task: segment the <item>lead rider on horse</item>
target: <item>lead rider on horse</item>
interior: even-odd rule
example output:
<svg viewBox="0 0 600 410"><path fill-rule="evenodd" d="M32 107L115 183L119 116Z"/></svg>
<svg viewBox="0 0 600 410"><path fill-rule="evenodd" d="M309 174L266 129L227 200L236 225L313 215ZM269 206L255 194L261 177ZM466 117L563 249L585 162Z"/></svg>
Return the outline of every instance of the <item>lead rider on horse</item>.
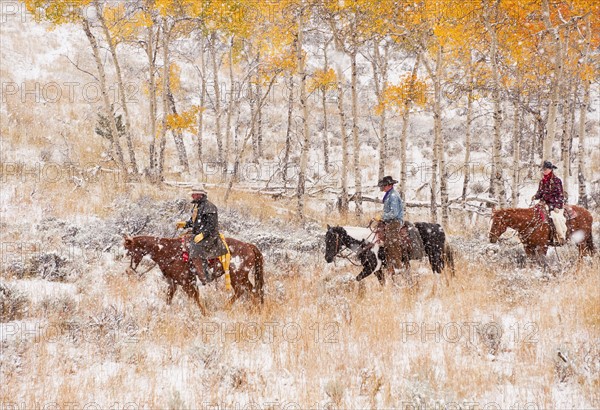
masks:
<svg viewBox="0 0 600 410"><path fill-rule="evenodd" d="M547 205L552 221L555 227L558 240L560 244L564 243L566 239L567 228L564 213L563 205L565 201L562 183L561 179L554 175L553 170L557 168L549 161L544 161L542 167L543 176L539 184L538 190L531 200L541 200Z"/></svg>
<svg viewBox="0 0 600 410"><path fill-rule="evenodd" d="M385 193L383 200L383 212L380 218L383 225L384 239L388 268L392 274L399 273L402 266L401 229L403 225L403 219L404 213L402 200L398 192L394 189L394 185L398 182L390 176L386 176L377 183L380 190Z"/></svg>
<svg viewBox="0 0 600 410"><path fill-rule="evenodd" d="M190 253L190 269L194 275L204 272L204 278L200 278L203 284L210 282L214 279L209 268L208 260L227 254L227 249L223 243L219 235L218 222L218 211L216 206L207 199L207 192L203 186L194 186L190 192L194 206L192 212L192 216L187 222L183 221L177 222L177 228L192 228L192 238L189 243Z"/></svg>

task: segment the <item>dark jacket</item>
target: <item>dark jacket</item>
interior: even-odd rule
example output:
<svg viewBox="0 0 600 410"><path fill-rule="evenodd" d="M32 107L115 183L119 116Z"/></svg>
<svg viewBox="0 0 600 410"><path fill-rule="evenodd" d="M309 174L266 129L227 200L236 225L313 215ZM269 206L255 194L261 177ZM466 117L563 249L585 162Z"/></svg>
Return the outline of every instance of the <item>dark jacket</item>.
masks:
<svg viewBox="0 0 600 410"><path fill-rule="evenodd" d="M556 208L561 209L563 208L564 198L562 183L561 179L552 173L548 176L544 176L540 182L537 193L534 195L534 199L544 201L548 205L551 210Z"/></svg>
<svg viewBox="0 0 600 410"><path fill-rule="evenodd" d="M194 205L192 212L192 216L187 222L185 228L192 228L193 237L201 233L204 235L204 239L195 245L192 238L191 246L197 247L198 254L205 259L212 259L227 253L226 248L219 236L218 219L218 214L217 207L204 197L197 201L191 201Z"/></svg>

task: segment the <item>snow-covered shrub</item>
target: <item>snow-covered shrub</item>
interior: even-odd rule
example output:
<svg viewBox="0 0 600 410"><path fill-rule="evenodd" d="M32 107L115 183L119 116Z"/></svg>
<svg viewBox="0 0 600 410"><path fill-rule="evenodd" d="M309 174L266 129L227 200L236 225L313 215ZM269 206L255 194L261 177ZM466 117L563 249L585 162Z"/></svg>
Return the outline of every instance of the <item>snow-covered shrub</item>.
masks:
<svg viewBox="0 0 600 410"><path fill-rule="evenodd" d="M54 252L50 252L48 253L41 253L30 258L27 269L31 276L35 276L52 281L66 281L70 275L70 271L68 268L68 260Z"/></svg>
<svg viewBox="0 0 600 410"><path fill-rule="evenodd" d="M10 260L3 264L2 275L6 277L15 277L20 279L24 277L26 272L25 270L25 266L22 260Z"/></svg>
<svg viewBox="0 0 600 410"><path fill-rule="evenodd" d="M26 313L29 301L25 295L3 283L0 282L0 321L5 322L21 319L24 315Z"/></svg>
<svg viewBox="0 0 600 410"><path fill-rule="evenodd" d="M57 297L52 297L48 296L42 299L39 303L39 309L41 309L44 317L48 317L52 314L65 315L71 315L75 311L77 303L74 298L68 295L64 295Z"/></svg>

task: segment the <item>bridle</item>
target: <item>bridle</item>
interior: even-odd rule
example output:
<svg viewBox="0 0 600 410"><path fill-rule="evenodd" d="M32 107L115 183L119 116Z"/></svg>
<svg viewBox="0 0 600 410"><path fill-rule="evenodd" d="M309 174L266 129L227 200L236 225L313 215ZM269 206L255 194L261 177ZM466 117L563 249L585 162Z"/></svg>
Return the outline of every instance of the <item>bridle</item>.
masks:
<svg viewBox="0 0 600 410"><path fill-rule="evenodd" d="M143 258L143 255L137 263L136 264L134 268L133 263L134 256L132 254L131 257L129 266L131 270L137 274L140 278L150 271L151 270L155 268L158 262L154 262L154 263L150 268L145 271L141 273L137 272L137 268L141 262Z"/></svg>
<svg viewBox="0 0 600 410"><path fill-rule="evenodd" d="M352 261L352 256L357 254L357 252L351 248L343 244L340 247L340 233L334 231L335 237L335 248L336 252L335 252L333 261L335 266L337 266L335 262L335 258L340 258L349 261L352 265L357 266L362 266L362 263L356 263L353 259ZM341 253L346 250L348 250L345 254Z"/></svg>
<svg viewBox="0 0 600 410"><path fill-rule="evenodd" d="M141 277L157 266L157 262L154 262L154 263L150 268L145 271L141 273L138 273L136 269L139 265L143 259L144 255L140 259L134 268L133 264L133 260L134 256L132 254L131 256L130 263L129 265L130 269L138 275L138 277ZM184 234L179 235L179 239L180 238L184 237L187 233L187 232L182 233ZM177 231L175 231L171 238L174 238L176 234L177 236Z"/></svg>

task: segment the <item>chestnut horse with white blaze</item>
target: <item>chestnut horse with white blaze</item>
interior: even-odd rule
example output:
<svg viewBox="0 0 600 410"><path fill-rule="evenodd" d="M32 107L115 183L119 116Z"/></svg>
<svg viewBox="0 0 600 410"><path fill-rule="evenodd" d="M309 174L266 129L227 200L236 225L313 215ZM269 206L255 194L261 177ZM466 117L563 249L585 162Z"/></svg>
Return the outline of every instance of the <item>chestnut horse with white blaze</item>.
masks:
<svg viewBox="0 0 600 410"><path fill-rule="evenodd" d="M178 285L181 286L188 296L195 300L203 315L206 315L206 310L199 296L199 292L188 261L184 260L183 255L187 251L186 246L188 239L174 238L164 238L149 236L138 236L134 237L124 236L124 246L127 251L127 255L131 257L130 269L135 270L144 256L148 255L159 267L168 283L167 304L170 304ZM231 254L230 272L231 284L235 293L229 301L230 305L239 297L245 294L257 296L262 304L264 300L264 260L262 254L255 245L230 238L225 238ZM254 287L249 279L250 272L254 273Z"/></svg>
<svg viewBox="0 0 600 410"><path fill-rule="evenodd" d="M548 221L548 217L543 211L540 205L530 208L520 208L492 210L492 222L489 234L490 243L496 243L501 235L510 227L516 231L528 257L541 260L545 257L549 246L555 246L552 236L552 230ZM592 235L592 216L589 211L579 206L569 205L571 218L567 219L567 239L577 244L579 251L579 260L585 255L593 255L595 250Z"/></svg>

